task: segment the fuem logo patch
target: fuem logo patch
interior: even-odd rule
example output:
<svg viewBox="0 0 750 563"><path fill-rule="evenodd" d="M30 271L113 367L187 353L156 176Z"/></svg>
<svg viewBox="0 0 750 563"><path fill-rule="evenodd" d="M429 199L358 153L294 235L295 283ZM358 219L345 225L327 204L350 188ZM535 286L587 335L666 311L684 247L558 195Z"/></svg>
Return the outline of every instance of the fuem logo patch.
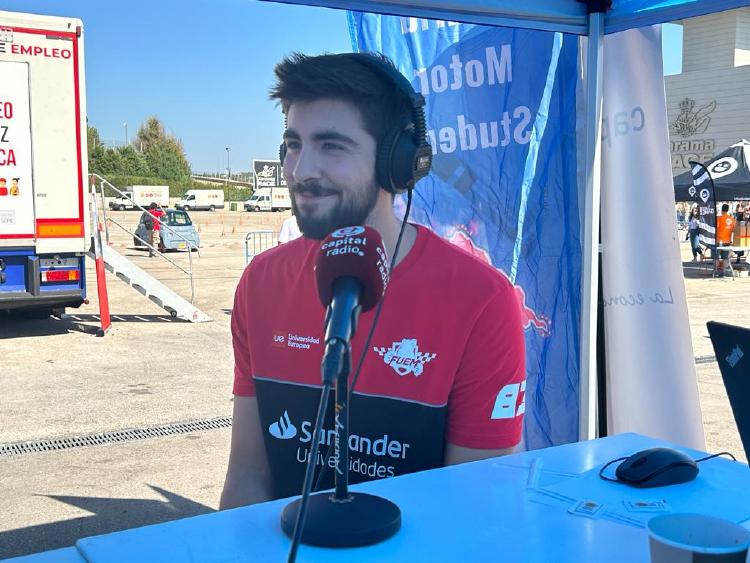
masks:
<svg viewBox="0 0 750 563"><path fill-rule="evenodd" d="M389 349L381 347L373 347L373 350L381 356L386 364L393 368L396 373L402 377L411 373L418 377L423 373L424 365L432 360L436 357L436 353L424 353L419 351L418 345L416 339L402 339L402 341L393 343Z"/></svg>

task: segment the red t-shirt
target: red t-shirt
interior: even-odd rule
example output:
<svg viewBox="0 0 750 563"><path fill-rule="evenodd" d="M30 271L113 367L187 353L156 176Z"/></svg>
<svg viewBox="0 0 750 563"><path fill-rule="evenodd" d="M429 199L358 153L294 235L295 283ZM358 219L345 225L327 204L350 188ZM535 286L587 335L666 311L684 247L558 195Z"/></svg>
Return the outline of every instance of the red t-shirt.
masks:
<svg viewBox="0 0 750 563"><path fill-rule="evenodd" d="M511 284L493 268L420 226L411 251L392 273L381 315L354 391L350 408L350 473L352 482L442 466L445 441L468 448L495 449L511 447L520 441L525 390L524 341L520 308ZM242 276L236 292L231 324L235 357L234 394L257 397L268 459L279 495L297 494L300 488L319 395L324 333L324 310L317 296L313 267L319 243L302 238L274 248L254 258ZM362 313L352 345L352 363L355 370L375 312ZM325 423L321 451L324 456L333 426L332 418Z"/></svg>
<svg viewBox="0 0 750 563"><path fill-rule="evenodd" d="M153 226L153 231L160 231L160 223L159 219L165 215L164 211L158 208L154 209L149 209L148 212L154 217Z"/></svg>

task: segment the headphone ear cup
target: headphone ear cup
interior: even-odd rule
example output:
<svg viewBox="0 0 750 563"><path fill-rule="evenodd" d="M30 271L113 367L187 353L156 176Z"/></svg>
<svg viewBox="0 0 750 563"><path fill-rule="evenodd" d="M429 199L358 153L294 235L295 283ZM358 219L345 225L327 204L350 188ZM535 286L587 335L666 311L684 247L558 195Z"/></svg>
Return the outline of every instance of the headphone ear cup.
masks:
<svg viewBox="0 0 750 563"><path fill-rule="evenodd" d="M286 150L286 144L282 142L279 147L279 160L281 165L283 166L284 158L285 160Z"/></svg>
<svg viewBox="0 0 750 563"><path fill-rule="evenodd" d="M394 143L399 133L398 131L391 131L386 134L378 147L376 162L376 179L380 187L389 193L396 194L400 193L394 185L392 181L391 172L391 165Z"/></svg>
<svg viewBox="0 0 750 563"><path fill-rule="evenodd" d="M381 187L388 192L396 195L401 194L413 188L417 180L427 174L418 173L418 164L417 160L422 154L414 139L413 131L409 129L403 129L387 134L379 148L376 166L377 179Z"/></svg>
<svg viewBox="0 0 750 563"><path fill-rule="evenodd" d="M390 173L395 194L399 194L403 193L413 188L416 182L415 171L415 161L417 153L417 146L414 140L412 131L408 130L403 130L397 136L392 146L392 151L390 161Z"/></svg>

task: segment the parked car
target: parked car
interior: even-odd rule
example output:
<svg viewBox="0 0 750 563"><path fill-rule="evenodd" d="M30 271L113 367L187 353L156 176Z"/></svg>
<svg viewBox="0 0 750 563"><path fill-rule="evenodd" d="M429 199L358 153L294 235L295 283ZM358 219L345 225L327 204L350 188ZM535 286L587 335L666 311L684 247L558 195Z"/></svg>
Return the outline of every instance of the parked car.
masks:
<svg viewBox="0 0 750 563"><path fill-rule="evenodd" d="M189 243L191 248L197 249L200 245L200 238L187 212L185 211L169 209L162 218L162 227L160 231L159 251L172 250L181 250L186 249ZM147 247L140 239L147 240L148 235L145 223L145 218L148 213L143 213L140 218L139 223L135 231L134 244L137 247ZM165 223L169 228L164 228Z"/></svg>

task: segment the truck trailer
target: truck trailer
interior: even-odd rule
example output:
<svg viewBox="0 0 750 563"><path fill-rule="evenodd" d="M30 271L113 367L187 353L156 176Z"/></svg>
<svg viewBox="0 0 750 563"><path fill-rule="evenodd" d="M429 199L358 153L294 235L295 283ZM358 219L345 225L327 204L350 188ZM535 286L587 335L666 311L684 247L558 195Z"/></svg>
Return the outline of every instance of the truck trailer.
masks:
<svg viewBox="0 0 750 563"><path fill-rule="evenodd" d="M0 11L0 82L3 94L0 100L0 311L22 310L35 317L63 311L65 307L78 307L86 300L85 254L90 245L89 204L87 188L86 110L85 99L83 26L80 19L35 15Z"/></svg>
<svg viewBox="0 0 750 563"><path fill-rule="evenodd" d="M169 186L157 186L135 185L127 187L120 197L115 198L109 201L109 208L113 210L138 210L140 205L141 208L148 208L151 203L155 203L159 206L165 208L169 206Z"/></svg>

